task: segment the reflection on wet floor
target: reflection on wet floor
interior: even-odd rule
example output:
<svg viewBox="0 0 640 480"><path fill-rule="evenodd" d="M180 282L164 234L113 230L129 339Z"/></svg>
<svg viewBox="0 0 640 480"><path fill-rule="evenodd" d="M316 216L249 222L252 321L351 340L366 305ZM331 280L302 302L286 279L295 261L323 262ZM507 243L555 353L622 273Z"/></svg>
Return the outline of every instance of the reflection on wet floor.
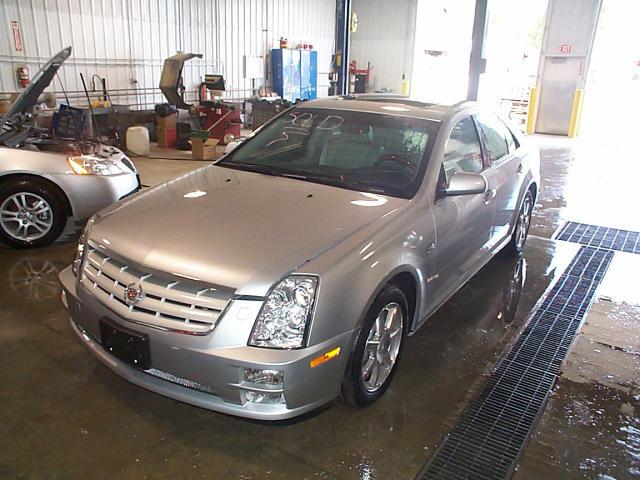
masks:
<svg viewBox="0 0 640 480"><path fill-rule="evenodd" d="M52 298L58 298L60 291L60 285L58 277L59 273L66 265L64 262L53 262L47 259L31 257L24 257L14 263L8 273L8 284L11 293L16 300L27 302L38 302Z"/></svg>
<svg viewBox="0 0 640 480"><path fill-rule="evenodd" d="M413 478L454 423L467 402L482 385L487 372L517 333L545 290L575 255L578 245L548 240L564 219L586 220L566 217L572 201L566 194L576 162L567 148L543 149L543 187L523 261L495 258L451 300L414 336L409 338L397 376L383 399L365 410L355 410L339 401L298 421L271 425L243 420L192 407L133 386L98 363L72 335L53 273L72 261L74 242L64 242L36 251L0 250L0 275L6 287L0 290L0 350L3 359L0 374L0 478L229 478L317 478L382 479ZM638 467L639 362L638 290L628 278L640 265L617 254L568 361L564 374L523 460L516 478L593 478L599 474L628 479Z"/></svg>
<svg viewBox="0 0 640 480"><path fill-rule="evenodd" d="M591 309L563 368L561 379L523 458L516 478L613 478L618 479L640 477L640 293L635 279L640 268L640 255L617 252L598 291L599 298Z"/></svg>

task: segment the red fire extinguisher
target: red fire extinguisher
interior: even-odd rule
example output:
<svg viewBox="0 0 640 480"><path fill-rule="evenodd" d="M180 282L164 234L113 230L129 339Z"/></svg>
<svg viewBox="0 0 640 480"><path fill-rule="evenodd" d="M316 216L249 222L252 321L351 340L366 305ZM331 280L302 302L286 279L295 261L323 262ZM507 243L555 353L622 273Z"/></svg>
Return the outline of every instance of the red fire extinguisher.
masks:
<svg viewBox="0 0 640 480"><path fill-rule="evenodd" d="M20 66L18 67L17 68L17 74L19 86L21 88L25 88L29 85L30 81L30 78L28 68L25 66Z"/></svg>

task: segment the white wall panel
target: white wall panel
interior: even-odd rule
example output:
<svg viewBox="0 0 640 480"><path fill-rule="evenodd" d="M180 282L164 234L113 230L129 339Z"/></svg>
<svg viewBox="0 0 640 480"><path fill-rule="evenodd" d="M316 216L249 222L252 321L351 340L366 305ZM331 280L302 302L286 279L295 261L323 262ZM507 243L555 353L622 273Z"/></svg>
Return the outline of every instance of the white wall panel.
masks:
<svg viewBox="0 0 640 480"><path fill-rule="evenodd" d="M359 23L357 31L353 33L351 39L350 60L356 60L359 69L365 69L369 61L373 67L373 90L387 88L397 93L401 93L403 73L410 80L412 66L414 37L416 25L416 0L396 0L392 3L385 0L353 0L352 9L357 15Z"/></svg>
<svg viewBox="0 0 640 480"><path fill-rule="evenodd" d="M72 55L60 70L59 75L74 104L81 101L81 84L79 74L83 73L90 89L92 74L106 77L115 102L149 106L163 100L157 88L164 59L180 50L204 54L203 58L192 60L185 65L184 76L190 99L194 98L195 90L205 73L223 73L227 83L228 97L239 98L250 96L252 88L270 84L270 79L253 82L243 77L243 55L263 56L272 48L277 48L280 36L287 37L292 45L305 40L312 43L318 52L319 95L326 95L328 86L327 73L329 69L335 36L335 0L1 0L0 10L0 92L5 95L17 90L16 67L26 65L32 75L55 53L70 44L73 48ZM24 48L22 52L15 52L10 24L13 19L20 23ZM50 90L61 91L61 84L55 80Z"/></svg>

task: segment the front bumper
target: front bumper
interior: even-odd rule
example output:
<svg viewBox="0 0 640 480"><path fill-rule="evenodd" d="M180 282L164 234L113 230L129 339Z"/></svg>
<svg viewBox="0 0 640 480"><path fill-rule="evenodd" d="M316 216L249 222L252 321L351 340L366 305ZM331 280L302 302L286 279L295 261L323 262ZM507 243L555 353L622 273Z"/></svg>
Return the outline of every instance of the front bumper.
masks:
<svg viewBox="0 0 640 480"><path fill-rule="evenodd" d="M100 210L138 191L141 186L138 173L131 172L115 175L106 176L94 175L82 175L66 174L54 175L55 181L66 193L69 199L73 213L73 217L77 220L85 220Z"/></svg>
<svg viewBox="0 0 640 480"><path fill-rule="evenodd" d="M246 346L246 339L262 302L251 300L234 300L212 333L201 336L187 335L131 323L110 311L81 286L76 289L76 279L69 266L59 274L63 289L63 302L68 309L73 330L94 355L110 369L130 382L157 393L204 408L228 414L263 420L280 420L298 416L333 400L339 394L353 332L347 332L315 346L298 350L273 350ZM99 321L105 317L112 322L148 335L151 355L151 369L141 370L126 364L110 354L101 347ZM264 391L243 382L244 368L273 369L284 371L283 387L268 393L283 392L285 403L255 403L246 401L245 394L249 391ZM339 356L315 368L310 367L309 361L338 346L342 349Z"/></svg>

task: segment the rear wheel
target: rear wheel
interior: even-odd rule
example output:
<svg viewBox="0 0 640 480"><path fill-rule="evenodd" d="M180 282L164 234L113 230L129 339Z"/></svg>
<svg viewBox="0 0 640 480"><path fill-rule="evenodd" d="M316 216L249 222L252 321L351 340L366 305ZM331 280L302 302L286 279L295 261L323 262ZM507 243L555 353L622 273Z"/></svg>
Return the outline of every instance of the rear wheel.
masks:
<svg viewBox="0 0 640 480"><path fill-rule="evenodd" d="M512 255L519 255L522 253L528 234L530 226L533 207L533 196L530 190L526 192L519 212L517 222L511 237L510 241L505 248L505 253Z"/></svg>
<svg viewBox="0 0 640 480"><path fill-rule="evenodd" d="M369 405L381 397L389 385L394 374L401 354L408 318L407 314L408 310L406 297L402 291L394 285L388 285L377 297L366 316L364 323L353 345L342 388L344 398L349 403L355 406L362 407Z"/></svg>
<svg viewBox="0 0 640 480"><path fill-rule="evenodd" d="M12 247L21 248L39 247L47 245L56 240L64 228L67 217L63 201L58 193L46 182L36 178L25 177L14 180L9 180L0 186L0 239Z"/></svg>

